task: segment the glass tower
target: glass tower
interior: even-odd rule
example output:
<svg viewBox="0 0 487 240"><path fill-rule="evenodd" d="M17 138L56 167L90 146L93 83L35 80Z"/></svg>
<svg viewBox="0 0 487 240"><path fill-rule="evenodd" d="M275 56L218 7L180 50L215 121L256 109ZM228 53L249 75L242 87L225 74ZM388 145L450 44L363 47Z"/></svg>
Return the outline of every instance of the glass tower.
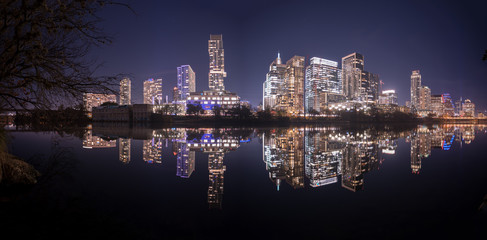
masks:
<svg viewBox="0 0 487 240"><path fill-rule="evenodd" d="M210 40L208 41L209 63L209 89L217 91L225 91L224 82L224 77L226 77L226 73L224 67L224 51L223 47L222 34L218 35L210 35Z"/></svg>

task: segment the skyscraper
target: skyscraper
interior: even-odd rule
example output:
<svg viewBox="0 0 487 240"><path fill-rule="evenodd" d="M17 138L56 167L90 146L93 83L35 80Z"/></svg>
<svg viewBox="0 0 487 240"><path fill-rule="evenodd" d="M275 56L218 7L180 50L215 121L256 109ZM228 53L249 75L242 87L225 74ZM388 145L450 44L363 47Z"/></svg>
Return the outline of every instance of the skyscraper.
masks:
<svg viewBox="0 0 487 240"><path fill-rule="evenodd" d="M128 78L123 78L120 83L120 105L130 105L131 103L131 80Z"/></svg>
<svg viewBox="0 0 487 240"><path fill-rule="evenodd" d="M163 103L162 84L162 79L157 79L155 80L151 78L145 81L144 82L144 104L150 104L154 105Z"/></svg>
<svg viewBox="0 0 487 240"><path fill-rule="evenodd" d="M208 49L210 62L209 63L209 89L217 91L225 91L224 82L224 77L226 77L226 73L224 67L224 51L223 46L222 35L215 35L211 34L208 43Z"/></svg>
<svg viewBox="0 0 487 240"><path fill-rule="evenodd" d="M285 98L287 109L288 114L295 115L304 114L304 72L305 58L301 56L294 56L286 62L285 79L285 86L287 93Z"/></svg>
<svg viewBox="0 0 487 240"><path fill-rule="evenodd" d="M425 116L430 112L431 98L431 89L426 86L421 86L420 89L420 93L418 99L418 104L417 108L418 112L420 112L421 115Z"/></svg>
<svg viewBox="0 0 487 240"><path fill-rule="evenodd" d="M188 97L190 92L195 92L196 88L195 87L195 73L191 67L190 65L183 65L177 68L177 81L178 95L178 100L182 101L186 101L187 97ZM211 69L210 72L211 74Z"/></svg>
<svg viewBox="0 0 487 240"><path fill-rule="evenodd" d="M341 79L340 69L338 69L338 62L316 57L310 58L310 64L306 68L306 86L305 109L307 113L311 108L319 112L322 111L322 105L325 106L327 102L327 94L340 94L342 86Z"/></svg>
<svg viewBox="0 0 487 240"><path fill-rule="evenodd" d="M266 80L263 85L263 104L264 110L267 109L273 110L283 103L282 98L285 93L284 88L284 80L286 65L282 63L279 52L277 58L271 63L269 67L269 71L266 75Z"/></svg>
<svg viewBox="0 0 487 240"><path fill-rule="evenodd" d="M416 109L419 108L419 98L421 86L421 75L419 70L414 70L412 71L411 80L411 90L410 88L411 94L411 99L410 106L412 109Z"/></svg>
<svg viewBox="0 0 487 240"><path fill-rule="evenodd" d="M357 53L353 53L342 58L342 69L343 89L343 93L348 100L356 100L360 98L360 89L361 85L362 71L364 71L364 58L361 54Z"/></svg>

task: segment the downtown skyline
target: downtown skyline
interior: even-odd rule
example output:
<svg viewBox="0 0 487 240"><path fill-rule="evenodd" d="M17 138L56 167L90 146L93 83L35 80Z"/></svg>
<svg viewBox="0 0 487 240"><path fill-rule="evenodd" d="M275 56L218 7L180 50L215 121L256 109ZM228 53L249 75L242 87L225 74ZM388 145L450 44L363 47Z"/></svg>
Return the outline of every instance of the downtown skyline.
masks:
<svg viewBox="0 0 487 240"><path fill-rule="evenodd" d="M462 97L470 99L477 104L479 110L485 110L486 101L481 90L486 83L482 81L487 73L487 64L481 60L484 48L481 43L486 37L484 33L475 30L487 21L481 22L486 16L472 13L481 3L468 2L462 3L461 8L451 3L440 5L435 13L429 13L433 3L406 3L393 6L383 3L358 4L349 8L351 12L369 11L371 18L364 19L361 24L341 20L338 12L344 8L340 3L329 4L330 14L317 16L316 12L324 6L318 4L316 9L305 12L300 4L293 9L289 3L284 2L264 16L260 5L249 3L237 10L231 10L230 4L224 4L217 9L222 13L221 21L191 21L197 18L213 20L214 16L204 17L203 11L214 12L214 4L198 9L189 9L190 14L197 10L199 14L182 20L177 15L182 7L175 3L169 4L176 13L167 13L163 5L141 6L134 4L135 16L116 10L105 11L103 27L110 33L116 32L115 43L97 52L96 57L105 64L97 73L102 74L129 73L132 81L133 102L142 102L142 82L150 78L163 78L163 95L173 96L171 92L177 81L177 66L191 65L196 74L196 91L206 90L208 82L208 60L207 43L209 34L223 34L225 39L225 70L227 74L225 86L230 92L235 92L244 100L249 100L254 107L262 101L262 85L270 63L274 60L279 50L282 59L288 59L295 55L308 58L317 57L339 62L342 57L354 52L363 53L367 71L378 74L384 84L381 89L395 89L401 106L409 99L410 75L412 70L421 70L423 83L432 89L431 94L449 93L455 99ZM274 17L279 9L282 15L292 11L308 20L300 20L290 23L289 29L284 27L285 19ZM159 20L149 13L157 9L167 14ZM318 27L334 34L311 31L313 27ZM414 19L406 13L412 9L416 9ZM113 23L123 16L123 20L116 27ZM340 26L349 26L349 31L340 30ZM291 28L296 33L285 36ZM276 3L266 2L262 8ZM244 12L248 9L249 17L245 17ZM191 31L182 31L191 25ZM298 29L292 27L298 24L302 24ZM389 6L391 11L382 11ZM448 32L451 38L444 38ZM445 20L444 26L438 24Z"/></svg>

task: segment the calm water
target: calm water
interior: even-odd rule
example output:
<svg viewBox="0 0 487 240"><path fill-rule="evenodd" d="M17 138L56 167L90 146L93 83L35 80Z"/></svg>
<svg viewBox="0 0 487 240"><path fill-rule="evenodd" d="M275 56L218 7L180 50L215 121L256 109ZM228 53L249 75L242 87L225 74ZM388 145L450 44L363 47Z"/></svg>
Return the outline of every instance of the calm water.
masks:
<svg viewBox="0 0 487 240"><path fill-rule="evenodd" d="M10 151L34 165L43 174L35 186L3 193L1 202L2 232L13 232L20 237L49 238L55 237L76 238L184 239L247 238L253 239L362 238L408 239L413 238L440 238L485 239L487 231L487 202L481 207L487 192L486 126L447 126L421 127L405 131L391 131L368 129L352 130L341 127L241 129L180 128L160 129L109 127L92 127L80 138L73 135L44 132L10 131Z"/></svg>

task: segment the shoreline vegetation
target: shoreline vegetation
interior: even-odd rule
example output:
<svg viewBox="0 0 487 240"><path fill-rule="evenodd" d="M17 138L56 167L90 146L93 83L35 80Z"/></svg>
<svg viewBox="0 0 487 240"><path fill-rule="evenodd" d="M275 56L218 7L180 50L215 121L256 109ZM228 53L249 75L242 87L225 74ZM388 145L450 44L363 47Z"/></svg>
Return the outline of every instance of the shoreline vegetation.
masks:
<svg viewBox="0 0 487 240"><path fill-rule="evenodd" d="M36 110L17 114L14 121L15 125L29 127L40 131L45 130L62 130L62 132L72 132L68 129L75 131L79 128L88 126L90 124L101 124L118 125L122 127L149 126L154 128L161 127L213 127L217 128L222 127L281 127L307 125L335 125L340 126L369 125L394 125L415 126L419 124L487 124L487 119L481 118L438 118L432 117L418 118L411 114L401 112L397 111L392 113L378 113L368 114L358 111L340 112L339 114L327 116L321 116L311 115L303 117L274 116L265 112L257 112L257 114L245 114L228 116L214 115L188 115L184 116L172 115L152 114L150 121L137 122L131 121L94 121L87 117L86 112L80 109L66 108L67 109L49 110Z"/></svg>

